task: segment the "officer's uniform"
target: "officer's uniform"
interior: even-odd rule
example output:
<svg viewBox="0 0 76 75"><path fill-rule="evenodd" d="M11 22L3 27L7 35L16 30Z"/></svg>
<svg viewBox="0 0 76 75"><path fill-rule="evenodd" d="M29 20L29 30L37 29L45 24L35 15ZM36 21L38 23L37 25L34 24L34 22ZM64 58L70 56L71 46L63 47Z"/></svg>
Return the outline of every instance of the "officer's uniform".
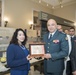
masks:
<svg viewBox="0 0 76 75"><path fill-rule="evenodd" d="M64 66L64 59L68 54L69 49L68 45L68 41L67 40L66 35L61 32L60 32L57 30L53 35L50 40L48 39L49 33L47 33L43 36L43 40L45 43L45 51L46 53L50 53L52 57L53 58L48 59L44 59L44 74L47 75L62 75L63 74Z"/></svg>

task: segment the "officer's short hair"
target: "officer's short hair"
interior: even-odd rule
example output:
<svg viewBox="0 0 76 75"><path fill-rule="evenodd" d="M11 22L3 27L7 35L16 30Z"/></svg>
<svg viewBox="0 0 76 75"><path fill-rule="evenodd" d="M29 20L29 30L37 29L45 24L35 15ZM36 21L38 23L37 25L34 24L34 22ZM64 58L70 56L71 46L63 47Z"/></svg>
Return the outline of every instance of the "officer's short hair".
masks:
<svg viewBox="0 0 76 75"><path fill-rule="evenodd" d="M70 29L74 29L75 32L75 28L74 27L70 27Z"/></svg>

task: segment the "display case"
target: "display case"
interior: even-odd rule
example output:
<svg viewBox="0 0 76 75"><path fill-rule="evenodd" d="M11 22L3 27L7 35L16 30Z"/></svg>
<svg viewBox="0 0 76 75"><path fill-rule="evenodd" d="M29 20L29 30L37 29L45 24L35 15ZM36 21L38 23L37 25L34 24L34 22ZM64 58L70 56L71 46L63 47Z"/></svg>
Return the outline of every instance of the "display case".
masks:
<svg viewBox="0 0 76 75"><path fill-rule="evenodd" d="M12 36L15 30L15 28L10 28L0 27L0 58L5 57L6 57L6 53L7 47L8 46Z"/></svg>

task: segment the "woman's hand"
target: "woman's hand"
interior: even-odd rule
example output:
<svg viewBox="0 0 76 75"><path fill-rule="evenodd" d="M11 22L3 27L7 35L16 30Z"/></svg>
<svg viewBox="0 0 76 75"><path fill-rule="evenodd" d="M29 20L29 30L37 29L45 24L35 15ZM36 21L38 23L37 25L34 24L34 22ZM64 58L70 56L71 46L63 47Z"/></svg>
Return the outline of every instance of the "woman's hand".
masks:
<svg viewBox="0 0 76 75"><path fill-rule="evenodd" d="M31 60L33 58L29 55L25 58L27 58L27 60Z"/></svg>
<svg viewBox="0 0 76 75"><path fill-rule="evenodd" d="M76 71L75 71L71 73L74 75L76 75Z"/></svg>

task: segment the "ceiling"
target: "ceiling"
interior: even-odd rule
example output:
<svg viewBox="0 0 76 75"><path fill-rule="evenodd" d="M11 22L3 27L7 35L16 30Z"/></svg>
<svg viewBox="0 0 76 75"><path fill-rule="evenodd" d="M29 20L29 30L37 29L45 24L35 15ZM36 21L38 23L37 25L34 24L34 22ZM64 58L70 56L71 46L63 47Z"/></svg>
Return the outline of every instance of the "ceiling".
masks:
<svg viewBox="0 0 76 75"><path fill-rule="evenodd" d="M31 0L33 1L41 4L46 6L50 6L52 8L53 7L57 8L61 5L65 6L70 5L76 3L76 0ZM61 2L61 3L60 4L60 2Z"/></svg>
<svg viewBox="0 0 76 75"><path fill-rule="evenodd" d="M76 0L41 0L53 6L55 6L59 5L60 2L62 2L62 4L63 4L76 1Z"/></svg>

